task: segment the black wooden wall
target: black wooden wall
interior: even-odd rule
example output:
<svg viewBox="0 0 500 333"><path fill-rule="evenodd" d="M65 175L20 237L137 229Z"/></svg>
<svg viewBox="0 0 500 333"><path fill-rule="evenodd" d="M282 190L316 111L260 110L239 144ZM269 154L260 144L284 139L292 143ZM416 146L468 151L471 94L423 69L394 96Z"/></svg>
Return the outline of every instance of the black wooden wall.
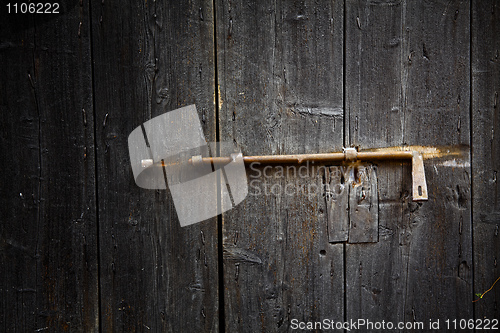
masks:
<svg viewBox="0 0 500 333"><path fill-rule="evenodd" d="M440 319L442 329L446 319L500 319L500 283L474 303L500 276L500 210L498 172L500 165L499 115L500 67L500 3L495 0L451 1L375 0L285 1L152 1L79 0L62 2L59 14L9 14L4 3L0 9L0 145L1 149L0 332L51 331L285 332L292 329L291 321L352 320L423 322ZM331 233L341 222L331 200L324 196L272 194L249 197L233 210L207 221L181 229L169 191L141 189L135 185L130 166L127 137L134 128L161 113L196 103L207 141L234 141L246 155L330 152L349 146L368 148L415 146L433 156L425 162L430 201L422 203L411 202L411 169L406 162L376 164L378 207L374 224L348 241L332 241ZM291 175L267 179L268 186L294 184L297 188L333 182L328 173L307 179Z"/></svg>

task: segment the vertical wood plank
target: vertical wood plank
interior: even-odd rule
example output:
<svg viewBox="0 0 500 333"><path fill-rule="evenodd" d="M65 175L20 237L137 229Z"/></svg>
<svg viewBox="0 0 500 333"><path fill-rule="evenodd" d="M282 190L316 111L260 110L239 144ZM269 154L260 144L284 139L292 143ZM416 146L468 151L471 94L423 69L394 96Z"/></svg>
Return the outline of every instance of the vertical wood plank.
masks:
<svg viewBox="0 0 500 333"><path fill-rule="evenodd" d="M406 34L404 55L411 55L411 63L407 63L407 79L405 93L405 129L404 136L406 143L428 146L462 146L462 155L447 161L435 159L424 162L428 185L429 201L417 206L405 216L413 228L409 256L406 313L406 317L416 320L459 318L472 318L472 265L471 206L470 127L470 1L413 2L408 0L405 15Z"/></svg>
<svg viewBox="0 0 500 333"><path fill-rule="evenodd" d="M169 192L164 190L144 190L135 185L131 170L127 144L128 133L148 120L167 111L191 104L196 104L207 141L214 141L215 137L213 8L212 1L199 0L187 2L144 1L140 2L105 1L93 4L93 23L95 74L99 211L103 331L199 331L218 331L217 223L216 218L181 229Z"/></svg>
<svg viewBox="0 0 500 333"><path fill-rule="evenodd" d="M93 130L89 14L89 2L81 1L79 5L61 4L60 13L51 16L14 14L1 18L0 57L1 84L0 88L2 169L2 232L1 250L2 282L2 331L70 331L81 332L98 331L98 310L97 235L95 203L94 134Z"/></svg>
<svg viewBox="0 0 500 333"><path fill-rule="evenodd" d="M378 147L397 146L403 144L403 124L402 73L403 15L403 5L401 1L346 1L346 105L348 122L346 126L348 143L363 149ZM378 243L356 244L346 244L346 319L366 318L375 321L397 322L404 320L405 287L407 278L408 244L409 225L403 219L403 210L409 199L410 184L402 184L403 173L408 171L411 166L395 162L379 163L377 170L379 215Z"/></svg>
<svg viewBox="0 0 500 333"><path fill-rule="evenodd" d="M36 247L38 236L36 229L38 225L43 225L39 218L40 180L40 149L39 128L40 118L32 91L30 77L33 73L34 25L24 27L17 25L5 16L0 22L0 33L3 47L0 52L0 84L1 150L2 184L0 188L1 198L1 251L0 260L1 268L1 313L2 331L26 330L39 328L37 318L31 314L35 312L37 298L42 296L42 286L37 287L37 264L41 260L35 256L38 252Z"/></svg>
<svg viewBox="0 0 500 333"><path fill-rule="evenodd" d="M432 318L471 318L471 270L472 266L470 216L470 164L468 160L469 130L469 10L467 2L422 2L400 1L367 2L348 1L346 22L346 56L347 62L346 101L349 108L350 143L366 148L376 146L424 145L429 146L465 146L463 156L452 161L430 160L425 163L430 198L428 202L418 204L411 202L411 165L405 164L401 169L397 163L380 165L378 181L380 198L379 244L347 245L347 318L370 317L374 320L409 321L420 321Z"/></svg>
<svg viewBox="0 0 500 333"><path fill-rule="evenodd" d="M332 151L341 149L343 142L342 52L343 40L343 1L323 1L308 3L303 1L264 3L256 1L238 2L216 1L217 24L220 125L220 139L233 141L241 147L244 155L261 154L277 154ZM343 244L329 244L326 202L320 190L326 183L323 168L318 174L317 165L266 168L262 165L248 168L249 195L241 205L223 215L224 277L224 294L226 331L289 331L292 319L303 321L324 319L343 320ZM302 177L297 168L302 167Z"/></svg>
<svg viewBox="0 0 500 333"><path fill-rule="evenodd" d="M473 1L472 24L472 113L473 173L474 269L474 293L481 294L488 290L500 275L500 270L497 263L500 258L500 245L499 236L500 220L499 185L497 177L500 166L500 147L498 137L500 118L499 113L500 73L499 60L500 41L498 37L500 33L500 4L495 1ZM500 290L498 284L474 305L476 318L500 318Z"/></svg>

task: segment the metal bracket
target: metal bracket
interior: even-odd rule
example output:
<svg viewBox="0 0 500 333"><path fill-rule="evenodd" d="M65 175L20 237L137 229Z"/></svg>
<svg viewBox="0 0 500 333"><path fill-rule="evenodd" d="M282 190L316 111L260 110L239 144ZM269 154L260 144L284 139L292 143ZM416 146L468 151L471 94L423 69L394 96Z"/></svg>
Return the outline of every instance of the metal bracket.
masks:
<svg viewBox="0 0 500 333"><path fill-rule="evenodd" d="M356 148L343 148L343 152L345 156L345 160L350 161L354 161L358 158L357 157L358 152Z"/></svg>
<svg viewBox="0 0 500 333"><path fill-rule="evenodd" d="M428 200L427 186L426 183L425 173L423 161L423 157L421 153L414 151L412 154L412 191L413 201L424 201Z"/></svg>

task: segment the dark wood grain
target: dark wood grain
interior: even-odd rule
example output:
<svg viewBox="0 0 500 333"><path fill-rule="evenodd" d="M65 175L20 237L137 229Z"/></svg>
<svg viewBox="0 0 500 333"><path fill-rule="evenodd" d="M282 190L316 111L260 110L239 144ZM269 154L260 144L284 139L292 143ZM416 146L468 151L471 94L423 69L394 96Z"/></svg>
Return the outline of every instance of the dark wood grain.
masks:
<svg viewBox="0 0 500 333"><path fill-rule="evenodd" d="M402 45L403 3L397 2L346 1L346 92L347 142L362 149L377 147L399 146L404 142L402 138L404 117L401 86L402 82ZM408 192L412 184L402 182L403 174L409 171L411 165L393 162L379 163L377 171L379 215L378 243L346 244L346 318L355 320L359 318L368 318L373 321L387 321L396 322L404 319L405 289L407 277L408 245L407 232L409 225L403 219L403 205L409 201Z"/></svg>
<svg viewBox="0 0 500 333"><path fill-rule="evenodd" d="M500 148L498 136L500 120L499 112L500 72L499 59L500 39L500 4L495 1L473 1L472 20L473 24L472 37L472 124L473 160L472 168L473 172L474 244L474 293L482 294L489 289L500 275L500 270L497 263L500 257L500 251L499 230L500 226L499 185L497 178L500 167ZM500 286L497 282L494 288L475 304L475 312L476 318L500 318Z"/></svg>
<svg viewBox="0 0 500 333"><path fill-rule="evenodd" d="M217 224L215 219L181 229L169 192L165 190L143 190L136 185L131 171L127 143L128 134L147 120L168 111L196 103L207 141L215 141L214 74L213 1L175 2L164 4L155 1L126 3L119 1L105 1L94 4L92 8L97 145L101 273L101 311L103 331L142 331L197 332L218 330Z"/></svg>
<svg viewBox="0 0 500 333"><path fill-rule="evenodd" d="M380 165L378 178L380 211L379 220L379 243L362 246L348 244L346 253L347 267L347 317L368 317L374 320L411 321L424 321L430 318L472 318L471 295L472 275L470 167L468 146L470 141L469 126L469 5L465 2L415 2L405 1L361 2L349 1L346 16L346 66L347 70L346 93L349 117L349 142L363 148L387 146L415 145L422 146L463 146L462 156L449 160L427 160L425 164L430 196L428 203L411 203L411 171L409 165L388 164Z"/></svg>
<svg viewBox="0 0 500 333"><path fill-rule="evenodd" d="M342 56L343 34L343 3L339 1L323 1L311 4L302 1L269 3L255 1L239 2L217 1L218 74L220 85L220 139L237 142L244 155L339 151L343 142ZM321 193L307 186L323 187L324 173L312 172L313 164L303 167L303 177L290 171L281 174L279 168L264 170L264 166L248 168L249 194L245 201L233 210L223 215L225 325L228 332L245 331L289 331L292 318L300 320L343 319L343 244L329 244L326 205Z"/></svg>
<svg viewBox="0 0 500 333"><path fill-rule="evenodd" d="M36 228L40 223L39 215L40 183L40 150L39 127L40 119L32 89L30 78L33 72L34 27L18 30L5 19L0 22L1 43L0 57L1 61L0 70L1 79L0 104L2 121L0 122L2 179L1 194L1 263L2 269L1 278L1 314L3 331L26 330L35 328L37 324L37 317L33 315L37 306L36 299L43 291L38 289L36 264L41 260L36 256L38 252L36 247L38 235Z"/></svg>
<svg viewBox="0 0 500 333"><path fill-rule="evenodd" d="M28 331L64 331L87 332L98 330L99 319L98 302L97 235L95 196L94 140L90 46L89 5L86 0L75 6L63 5L60 15L46 16L19 15L2 16L0 31L0 87L2 170L2 225L1 257L2 275L2 332Z"/></svg>
<svg viewBox="0 0 500 333"><path fill-rule="evenodd" d="M448 319L499 318L500 281L476 303L472 302L498 279L500 212L498 196L500 59L500 4L493 0L421 1L400 0L236 1L84 1L61 2L60 15L8 15L3 4L0 13L0 204L0 332L60 331L283 332L291 330L292 319L307 321L364 319L389 322L425 322ZM363 184L351 161L336 165L248 166L249 195L239 206L217 218L181 228L169 190L143 190L134 183L126 139L131 131L157 115L195 103L207 141L229 141L239 146L244 155L308 153L338 151L347 145L361 148L393 147L433 152L424 160L429 196L428 202L412 203L410 163L398 161L377 162Z"/></svg>
<svg viewBox="0 0 500 333"><path fill-rule="evenodd" d="M460 318L472 318L472 266L471 201L470 137L470 7L469 1L422 3L408 1L404 25L410 29L405 37L404 55L413 54L411 63L407 64L407 75L405 101L405 126L404 135L405 143L429 146L461 146L460 156L429 160L426 164L426 175L429 186L429 201L414 208L409 205L406 217L412 228L408 268L407 301L405 308L407 318L413 316L414 320Z"/></svg>

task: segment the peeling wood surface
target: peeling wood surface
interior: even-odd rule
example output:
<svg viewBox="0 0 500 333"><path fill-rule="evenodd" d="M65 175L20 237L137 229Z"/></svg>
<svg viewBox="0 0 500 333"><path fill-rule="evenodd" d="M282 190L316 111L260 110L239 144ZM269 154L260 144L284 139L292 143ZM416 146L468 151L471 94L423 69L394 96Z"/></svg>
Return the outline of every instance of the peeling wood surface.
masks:
<svg viewBox="0 0 500 333"><path fill-rule="evenodd" d="M135 185L130 165L127 138L130 132L146 121L166 112L187 105L196 104L207 141L215 141L214 70L212 1L201 1L175 2L166 6L154 1L126 3L116 1L94 2L92 8L95 90L97 161L99 203L101 314L103 331L136 331L199 332L218 331L218 278L217 227L216 218L189 227L181 228L169 191L144 190Z"/></svg>
<svg viewBox="0 0 500 333"><path fill-rule="evenodd" d="M498 140L500 119L499 111L500 75L499 55L500 43L498 36L500 35L500 4L496 1L473 1L472 10L473 27L472 34L472 87L473 97L472 102L473 154L472 165L473 175L472 180L474 198L473 202L474 236L474 294L481 294L490 288L495 281L500 275L500 269L498 263L500 259L500 209L498 172L500 171L500 140ZM475 311L477 318L500 318L500 290L498 283L481 300L475 303Z"/></svg>

